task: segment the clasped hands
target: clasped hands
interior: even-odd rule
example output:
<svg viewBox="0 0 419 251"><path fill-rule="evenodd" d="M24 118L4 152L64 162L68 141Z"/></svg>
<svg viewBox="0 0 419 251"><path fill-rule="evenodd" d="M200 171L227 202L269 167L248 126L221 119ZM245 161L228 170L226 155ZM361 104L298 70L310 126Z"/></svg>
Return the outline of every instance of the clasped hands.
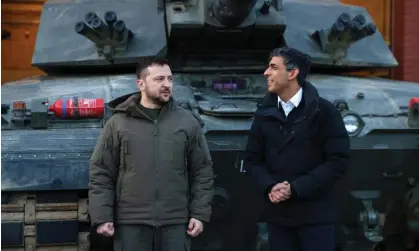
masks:
<svg viewBox="0 0 419 251"><path fill-rule="evenodd" d="M278 203L282 201L284 201L290 198L291 194L291 185L286 181L284 181L284 182L276 184L271 190L269 194L269 199L270 199L272 203Z"/></svg>

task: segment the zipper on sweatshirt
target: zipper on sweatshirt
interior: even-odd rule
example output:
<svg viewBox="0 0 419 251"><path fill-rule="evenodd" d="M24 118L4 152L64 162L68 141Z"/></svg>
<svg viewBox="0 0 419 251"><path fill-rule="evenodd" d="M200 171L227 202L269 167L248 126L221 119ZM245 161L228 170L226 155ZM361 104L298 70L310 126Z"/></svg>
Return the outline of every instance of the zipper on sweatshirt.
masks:
<svg viewBox="0 0 419 251"><path fill-rule="evenodd" d="M156 208L157 206L156 215L156 227L158 227L160 226L159 219L159 174L158 169L159 171L158 164L158 155L159 151L158 146L158 129L157 120L154 120L154 134L153 132L155 148L154 150L155 160L154 162L156 178Z"/></svg>

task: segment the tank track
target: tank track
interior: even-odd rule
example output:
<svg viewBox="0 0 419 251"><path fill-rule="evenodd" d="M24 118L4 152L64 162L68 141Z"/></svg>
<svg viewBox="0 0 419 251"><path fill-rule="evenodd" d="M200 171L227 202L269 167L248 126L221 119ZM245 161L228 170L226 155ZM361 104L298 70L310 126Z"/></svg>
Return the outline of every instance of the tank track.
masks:
<svg viewBox="0 0 419 251"><path fill-rule="evenodd" d="M43 194L37 193L15 192L8 193L2 192L1 216L2 220L2 250L11 251L90 251L90 226L88 212L88 203L87 196L80 196L78 192L62 193L47 193Z"/></svg>

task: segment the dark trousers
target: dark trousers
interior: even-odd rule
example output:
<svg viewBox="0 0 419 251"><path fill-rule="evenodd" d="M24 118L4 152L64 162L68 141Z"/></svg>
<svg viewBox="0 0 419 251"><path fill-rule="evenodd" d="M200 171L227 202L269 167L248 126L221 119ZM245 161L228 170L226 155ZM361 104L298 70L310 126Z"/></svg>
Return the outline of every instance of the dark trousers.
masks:
<svg viewBox="0 0 419 251"><path fill-rule="evenodd" d="M334 224L316 225L312 225L297 227L284 227L272 224L268 224L268 235L269 241L270 251L299 251L297 250L306 251L334 251L334 239L335 235L334 230Z"/></svg>
<svg viewBox="0 0 419 251"><path fill-rule="evenodd" d="M114 250L117 251L190 251L190 236L186 233L187 227L186 223L181 225L173 225L156 228L144 225L120 225L116 226L114 236Z"/></svg>

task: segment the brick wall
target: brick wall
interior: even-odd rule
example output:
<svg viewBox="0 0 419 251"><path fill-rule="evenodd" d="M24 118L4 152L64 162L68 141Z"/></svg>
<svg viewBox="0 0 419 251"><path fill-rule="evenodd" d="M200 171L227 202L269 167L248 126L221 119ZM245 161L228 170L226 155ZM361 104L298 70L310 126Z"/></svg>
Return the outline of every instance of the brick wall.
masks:
<svg viewBox="0 0 419 251"><path fill-rule="evenodd" d="M419 0L405 0L405 11L404 20L405 24L404 39L405 54L404 56L405 66L404 71L403 78L408 81L414 81L419 82Z"/></svg>
<svg viewBox="0 0 419 251"><path fill-rule="evenodd" d="M405 0L401 1L397 0L393 0L393 9L392 20L393 18L392 27L392 48L400 67L395 68L393 72L393 78L400 80L419 82L419 0Z"/></svg>

